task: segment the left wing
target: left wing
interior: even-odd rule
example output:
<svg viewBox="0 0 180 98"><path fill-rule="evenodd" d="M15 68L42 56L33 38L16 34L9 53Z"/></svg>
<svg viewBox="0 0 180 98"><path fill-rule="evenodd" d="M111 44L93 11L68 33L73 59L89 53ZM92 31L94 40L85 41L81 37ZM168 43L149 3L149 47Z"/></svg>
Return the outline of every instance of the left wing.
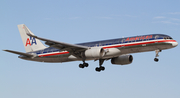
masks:
<svg viewBox="0 0 180 98"><path fill-rule="evenodd" d="M72 44L61 42L47 39L36 36L29 33L27 33L27 35L38 39L46 42L45 43L45 44L51 46L49 47L53 47L61 50L67 50L65 51L76 53L74 52L79 52L87 50L89 48L86 46L84 46Z"/></svg>
<svg viewBox="0 0 180 98"><path fill-rule="evenodd" d="M10 50L4 50L4 51L16 54L21 55L28 57L33 57L35 56L27 53L25 53L16 51Z"/></svg>

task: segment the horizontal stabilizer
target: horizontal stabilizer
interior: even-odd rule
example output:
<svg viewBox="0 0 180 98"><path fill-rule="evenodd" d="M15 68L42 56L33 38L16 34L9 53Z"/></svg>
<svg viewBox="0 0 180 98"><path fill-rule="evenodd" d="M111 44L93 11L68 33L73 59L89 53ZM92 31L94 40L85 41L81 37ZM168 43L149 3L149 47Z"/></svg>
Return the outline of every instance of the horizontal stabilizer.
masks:
<svg viewBox="0 0 180 98"><path fill-rule="evenodd" d="M33 55L21 52L9 50L4 50L4 51L16 54L25 56L29 57L33 57Z"/></svg>

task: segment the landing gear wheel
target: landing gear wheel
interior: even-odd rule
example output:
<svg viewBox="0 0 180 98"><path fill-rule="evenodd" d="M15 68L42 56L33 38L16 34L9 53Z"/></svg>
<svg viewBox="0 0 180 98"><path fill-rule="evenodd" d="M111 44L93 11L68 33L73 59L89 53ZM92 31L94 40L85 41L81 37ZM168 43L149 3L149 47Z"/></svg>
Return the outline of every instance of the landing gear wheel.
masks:
<svg viewBox="0 0 180 98"><path fill-rule="evenodd" d="M98 67L97 66L95 70L98 72L100 72L102 70Z"/></svg>
<svg viewBox="0 0 180 98"><path fill-rule="evenodd" d="M104 69L106 68L102 66L100 67L96 67L96 69L94 69L98 72L106 70Z"/></svg>
<svg viewBox="0 0 180 98"><path fill-rule="evenodd" d="M83 63L84 67L88 67L90 65L87 63Z"/></svg>
<svg viewBox="0 0 180 98"><path fill-rule="evenodd" d="M85 66L83 64L79 64L79 68L84 68Z"/></svg>
<svg viewBox="0 0 180 98"><path fill-rule="evenodd" d="M154 61L157 62L160 60L157 58L155 58Z"/></svg>
<svg viewBox="0 0 180 98"><path fill-rule="evenodd" d="M105 67L101 66L100 69L102 71L106 70L105 69Z"/></svg>

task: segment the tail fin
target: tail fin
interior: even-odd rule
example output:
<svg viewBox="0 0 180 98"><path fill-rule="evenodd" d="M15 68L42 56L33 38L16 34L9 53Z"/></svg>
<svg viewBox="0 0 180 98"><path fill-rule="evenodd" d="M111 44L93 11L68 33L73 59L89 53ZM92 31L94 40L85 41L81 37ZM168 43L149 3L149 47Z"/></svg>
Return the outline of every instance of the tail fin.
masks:
<svg viewBox="0 0 180 98"><path fill-rule="evenodd" d="M46 46L43 45L40 40L34 38L27 35L27 33L29 33L33 35L35 35L25 26L27 25L22 24L17 26L19 27L18 28L23 42L23 44L25 48L26 52L30 52L39 50L47 48L46 47Z"/></svg>

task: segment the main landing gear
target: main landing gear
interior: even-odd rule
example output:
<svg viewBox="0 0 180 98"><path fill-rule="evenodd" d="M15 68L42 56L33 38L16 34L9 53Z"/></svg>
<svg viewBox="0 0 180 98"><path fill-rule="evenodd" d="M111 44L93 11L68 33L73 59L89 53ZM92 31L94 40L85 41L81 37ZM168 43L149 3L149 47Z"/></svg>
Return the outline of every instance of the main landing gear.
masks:
<svg viewBox="0 0 180 98"><path fill-rule="evenodd" d="M79 68L89 67L88 66L90 65L87 63L85 63L86 58L83 52L81 54L81 59L82 57L83 64L79 64Z"/></svg>
<svg viewBox="0 0 180 98"><path fill-rule="evenodd" d="M82 68L90 66L89 65L89 64L84 62L83 64L79 64L79 68Z"/></svg>
<svg viewBox="0 0 180 98"><path fill-rule="evenodd" d="M104 65L103 67L102 65L104 61L104 59L100 59L99 62L99 67L97 67L94 69L98 72L106 70L105 69ZM83 60L83 64L79 64L79 68L83 68L82 69L89 66L89 64L84 62Z"/></svg>
<svg viewBox="0 0 180 98"><path fill-rule="evenodd" d="M89 64L85 62L86 58L83 52L81 54L81 59L82 57L83 64L79 64L79 68L80 68L84 69L82 68L87 67L89 66ZM99 67L97 67L94 69L98 72L106 70L104 69L106 68L102 66L103 63L105 59L99 59Z"/></svg>
<svg viewBox="0 0 180 98"><path fill-rule="evenodd" d="M100 67L96 67L95 70L98 72L106 70L105 69L105 67L101 66Z"/></svg>
<svg viewBox="0 0 180 98"><path fill-rule="evenodd" d="M98 72L106 70L104 69L106 68L102 66L102 65L104 61L104 59L99 59L99 67L97 67L94 69Z"/></svg>
<svg viewBox="0 0 180 98"><path fill-rule="evenodd" d="M159 52L163 51L161 50L155 50L156 54L155 58L154 59L155 62L158 62L160 60L156 57L159 57Z"/></svg>

